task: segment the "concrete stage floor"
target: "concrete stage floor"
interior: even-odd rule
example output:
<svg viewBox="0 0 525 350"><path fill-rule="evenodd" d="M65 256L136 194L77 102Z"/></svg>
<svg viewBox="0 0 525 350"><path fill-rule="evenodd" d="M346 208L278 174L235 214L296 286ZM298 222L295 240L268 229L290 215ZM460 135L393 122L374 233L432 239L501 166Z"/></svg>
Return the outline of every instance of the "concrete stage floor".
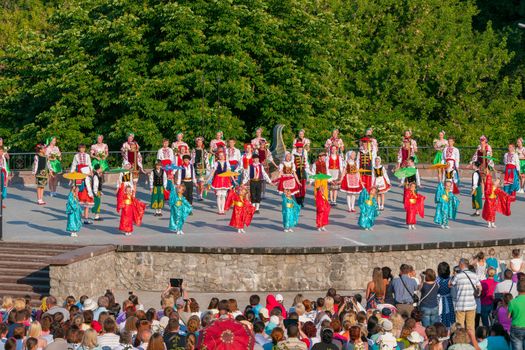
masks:
<svg viewBox="0 0 525 350"><path fill-rule="evenodd" d="M520 195L512 207L512 217L497 216L497 229L488 229L481 217L471 217L471 202L469 193L470 181L464 181L461 186L459 218L450 224L451 229L445 231L433 223L435 180L423 179L422 193L427 197L425 219L420 219L415 231L407 230L404 219L405 213L402 207L402 190L396 184L388 194L385 210L379 218L373 231L363 231L357 226L358 213L348 213L344 194L340 192L338 205L332 209L327 233L315 230L315 211L311 185L308 189L306 205L302 212L299 225L293 233L284 233L281 226L280 197L273 186L267 195L246 234L239 234L229 226L230 212L225 216L217 216L215 206L215 198L212 193L204 202L194 201L194 215L189 217L184 229L185 235L178 236L168 230L169 208L165 208L163 217L154 217L152 209L148 209L142 226L136 228L132 236L126 237L118 231L119 217L115 210L114 186L105 185L101 214L105 221L83 226L78 238L72 238L66 233L65 204L68 191L66 187L60 187L58 197L52 198L46 196L47 206L39 206L35 204L36 191L33 187L13 186L8 188L7 207L4 211L4 240L9 241L88 245L111 244L191 247L278 248L364 246L495 240L521 238L525 237L525 195ZM149 193L142 182L139 186L139 198L149 203Z"/></svg>

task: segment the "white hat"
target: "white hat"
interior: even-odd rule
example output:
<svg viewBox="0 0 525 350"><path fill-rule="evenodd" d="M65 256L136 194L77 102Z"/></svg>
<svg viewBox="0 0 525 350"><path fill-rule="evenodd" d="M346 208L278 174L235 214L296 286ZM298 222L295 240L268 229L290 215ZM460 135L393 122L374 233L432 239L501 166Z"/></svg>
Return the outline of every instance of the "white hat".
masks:
<svg viewBox="0 0 525 350"><path fill-rule="evenodd" d="M276 301L280 302L284 301L284 299L282 295L281 294L277 294L275 297Z"/></svg>
<svg viewBox="0 0 525 350"><path fill-rule="evenodd" d="M93 311L97 309L98 308L98 304L92 299L89 298L85 300L83 304L83 310L89 310Z"/></svg>
<svg viewBox="0 0 525 350"><path fill-rule="evenodd" d="M259 310L259 314L260 314L265 318L269 318L269 310L266 308L262 308Z"/></svg>
<svg viewBox="0 0 525 350"><path fill-rule="evenodd" d="M383 318L382 327L385 331L392 331L393 327L393 323L390 320L384 319Z"/></svg>
<svg viewBox="0 0 525 350"><path fill-rule="evenodd" d="M421 343L425 340L424 339L418 332L414 331L407 337L407 340L412 343Z"/></svg>
<svg viewBox="0 0 525 350"><path fill-rule="evenodd" d="M275 315L273 315L272 317L271 315L269 322L275 324L275 325L279 325L280 321L279 317Z"/></svg>

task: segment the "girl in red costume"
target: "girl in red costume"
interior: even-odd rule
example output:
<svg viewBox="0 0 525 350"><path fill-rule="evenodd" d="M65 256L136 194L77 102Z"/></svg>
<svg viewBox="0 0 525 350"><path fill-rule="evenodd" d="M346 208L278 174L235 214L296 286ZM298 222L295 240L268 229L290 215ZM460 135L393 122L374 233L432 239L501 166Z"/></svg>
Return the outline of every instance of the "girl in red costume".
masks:
<svg viewBox="0 0 525 350"><path fill-rule="evenodd" d="M238 192L233 190L229 192L228 196L226 200L225 208L226 212L230 207L233 207L232 212L232 216L229 225L232 227L237 228L238 233L246 233L244 228L249 226L253 217L255 210L255 208L250 201L249 196L248 189L244 186L239 186Z"/></svg>
<svg viewBox="0 0 525 350"><path fill-rule="evenodd" d="M326 231L325 225L326 227L329 222L329 215L331 206L328 200L328 196L326 188L320 184L316 189L315 197L316 205L316 224L318 231Z"/></svg>
<svg viewBox="0 0 525 350"><path fill-rule="evenodd" d="M119 196L122 196L118 200L119 204L117 208L117 212L121 212L121 216L119 230L125 234L126 236L130 236L133 231L133 225L141 226L141 225L145 210L145 204L139 200L135 198L132 187L128 185L125 187L124 191L119 191Z"/></svg>
<svg viewBox="0 0 525 350"><path fill-rule="evenodd" d="M225 153L221 149L217 154L217 160L214 165L208 181L212 180L211 185L214 190L216 194L217 199L218 215L224 215L226 198L228 190L232 188L232 181L230 177L225 177L217 176L229 170L230 168L230 163L226 159Z"/></svg>
<svg viewBox="0 0 525 350"><path fill-rule="evenodd" d="M412 182L407 189L404 194L404 205L406 212L406 224L408 225L408 229L415 229L415 225L417 222L417 215L424 219L424 201L426 197L416 192L416 183Z"/></svg>
<svg viewBox="0 0 525 350"><path fill-rule="evenodd" d="M510 196L500 188L500 180L496 179L493 183L492 177L488 168L484 168L486 173L484 194L485 196L485 201L482 212L482 218L488 222L488 228L495 228L496 213L498 212L506 216L511 216L510 203L511 203Z"/></svg>

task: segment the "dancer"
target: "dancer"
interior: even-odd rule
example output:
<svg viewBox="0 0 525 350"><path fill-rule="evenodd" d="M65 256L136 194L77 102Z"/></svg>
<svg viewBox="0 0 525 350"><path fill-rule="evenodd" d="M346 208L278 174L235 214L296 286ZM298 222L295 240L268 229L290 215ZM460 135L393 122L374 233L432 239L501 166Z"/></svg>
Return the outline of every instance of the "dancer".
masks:
<svg viewBox="0 0 525 350"><path fill-rule="evenodd" d="M326 231L326 227L329 223L329 215L331 206L328 200L328 195L326 187L321 183L316 182L315 194L316 208L316 226L318 231Z"/></svg>
<svg viewBox="0 0 525 350"><path fill-rule="evenodd" d="M182 169L178 173L177 185L183 185L185 189L184 192L184 196L191 206L193 203L193 187L197 185L197 181L195 169L194 165L190 162L192 158L188 155L184 155L183 158Z"/></svg>
<svg viewBox="0 0 525 350"><path fill-rule="evenodd" d="M369 139L370 141L369 140L371 147L371 151L376 157L377 155L379 150L378 149L378 141L373 136L373 128L368 128L365 130L365 134L364 137ZM360 140L359 145L360 149L361 148L364 146L362 142Z"/></svg>
<svg viewBox="0 0 525 350"><path fill-rule="evenodd" d="M117 188L116 192L117 208L119 208L121 204L120 201L123 197L123 193L124 193L126 187L129 186L133 187L135 182L133 174L131 170L131 166L128 162L124 167L124 171L121 172L117 181L116 188Z"/></svg>
<svg viewBox="0 0 525 350"><path fill-rule="evenodd" d="M192 206L187 200L184 195L186 188L184 185L173 186L173 182L169 180L167 187L170 192L169 204L170 206L170 219L168 227L170 231L174 232L178 235L184 235L183 226L187 218L192 212Z"/></svg>
<svg viewBox="0 0 525 350"><path fill-rule="evenodd" d="M259 158L259 162L264 168L267 174L270 174L270 163L277 169L278 167L276 163L274 162L272 154L269 150L269 145L264 138L259 141L259 148L255 149L255 153ZM265 196L266 190L266 185L265 181L262 185L262 198L266 197Z"/></svg>
<svg viewBox="0 0 525 350"><path fill-rule="evenodd" d="M402 179L402 185L403 183L406 190L410 185L414 183L417 187L417 188L421 187L421 181L420 177L419 172L415 164L415 161L413 157L410 157L407 162L406 168L411 168L415 169L415 174Z"/></svg>
<svg viewBox="0 0 525 350"><path fill-rule="evenodd" d="M480 143L477 148L471 159L471 165L475 162L479 162L480 164L479 168L481 176L482 182L482 187L485 182L486 169L492 170L494 167L494 163L492 159L492 148L488 143L488 139L484 134L480 138Z"/></svg>
<svg viewBox="0 0 525 350"><path fill-rule="evenodd" d="M162 216L162 210L164 206L164 193L167 187L167 180L168 182L166 171L162 167L162 161L158 159L155 164L155 168L150 172L149 177L150 190L151 194L150 203L151 208L155 210L154 216Z"/></svg>
<svg viewBox="0 0 525 350"><path fill-rule="evenodd" d="M366 136L360 139L360 144L359 153L357 159L358 167L361 172L361 180L364 186L369 193L372 186L373 172L372 174L373 167L375 163L375 158L377 155L374 151L371 140L370 138Z"/></svg>
<svg viewBox="0 0 525 350"><path fill-rule="evenodd" d="M417 215L424 219L424 201L426 197L422 195L417 193L416 188L416 183L411 181L405 191L404 196L404 206L406 213L406 224L408 225L408 229L414 229L417 222Z"/></svg>
<svg viewBox="0 0 525 350"><path fill-rule="evenodd" d="M338 191L340 187L340 178L343 168L343 159L338 151L338 147L334 144L335 145L330 146L330 152L327 161L328 173L331 177L331 181L329 184L329 199L332 206L337 206L337 199Z"/></svg>
<svg viewBox="0 0 525 350"><path fill-rule="evenodd" d="M118 200L119 204L117 207L117 212L120 212L121 216L120 221L119 230L127 236L131 235L134 229L134 225L139 226L141 225L145 210L146 205L135 197L135 194L132 186L126 185L123 191L119 192L121 198Z"/></svg>
<svg viewBox="0 0 525 350"><path fill-rule="evenodd" d="M217 160L214 164L208 180L212 180L211 185L215 192L217 200L218 214L223 216L225 213L225 209L226 197L227 193L232 187L232 182L230 177L223 177L219 175L229 170L230 166L229 162L226 159L224 151L220 150L217 155Z"/></svg>
<svg viewBox="0 0 525 350"><path fill-rule="evenodd" d="M327 174L326 153L320 151L317 161L313 163L311 170L311 174L315 175L320 174ZM322 186L326 195L328 192L328 180L324 179L316 179L314 183L314 198L316 198L317 189Z"/></svg>
<svg viewBox="0 0 525 350"><path fill-rule="evenodd" d="M91 161L93 168L97 164L99 164L103 172L109 170L109 165L107 159L109 152L107 144L103 143L104 139L103 135L98 135L95 144L91 145L90 150Z"/></svg>
<svg viewBox="0 0 525 350"><path fill-rule="evenodd" d="M400 168L403 168L408 166L408 162L409 160L412 156L411 140L408 138L404 138L403 143L401 147L398 152L396 170Z"/></svg>
<svg viewBox="0 0 525 350"><path fill-rule="evenodd" d="M195 168L197 183L198 201L202 201L204 193L205 188L206 176L209 170L209 160L210 156L204 145L204 138L198 136L195 141L196 141L196 146L192 152L192 162Z"/></svg>
<svg viewBox="0 0 525 350"><path fill-rule="evenodd" d="M516 146L516 151L518 154L519 159L520 163L520 188L517 193L524 193L525 179L525 148L523 144L523 140L521 137L517 139Z"/></svg>
<svg viewBox="0 0 525 350"><path fill-rule="evenodd" d="M360 209L360 213L358 221L358 225L362 228L368 231L372 231L376 219L380 214L377 198L378 191L376 187L372 187L369 194L366 188L362 190L358 200L358 205Z"/></svg>
<svg viewBox="0 0 525 350"><path fill-rule="evenodd" d="M345 152L344 151L344 144L343 140L339 137L339 130L335 128L332 132L332 136L325 142L325 147L326 151L330 153L331 148L332 146L336 146L336 150L341 153Z"/></svg>
<svg viewBox="0 0 525 350"><path fill-rule="evenodd" d="M481 176L479 168L480 166L480 162L476 162L472 165L474 171L472 175L472 188L471 192L472 202L472 208L476 211L470 216L480 216L480 211L483 207L483 203L482 199L483 195L482 182Z"/></svg>
<svg viewBox="0 0 525 350"><path fill-rule="evenodd" d="M180 144L178 148L174 150L175 162L176 166L182 167L184 162L184 156L189 156L191 160L191 156L190 151L188 147L184 142L184 144Z"/></svg>
<svg viewBox="0 0 525 350"><path fill-rule="evenodd" d="M259 128L256 129L255 134L256 132L256 136L255 138L251 140L251 144L254 150L258 150L259 149L262 142L266 143L266 140L263 136L262 138L263 129L259 127Z"/></svg>
<svg viewBox="0 0 525 350"><path fill-rule="evenodd" d="M32 170L32 174L35 175L37 190L37 205L45 205L46 203L43 199L44 195L44 191L46 184L47 184L51 166L50 167L49 159L46 155L46 147L42 144L38 144L36 147L36 153L34 159Z"/></svg>
<svg viewBox="0 0 525 350"><path fill-rule="evenodd" d="M286 190L282 195L282 212L284 232L293 232L293 228L297 226L299 218L301 207L296 201L290 191L291 190Z"/></svg>
<svg viewBox="0 0 525 350"><path fill-rule="evenodd" d="M78 233L82 227L82 211L78 196L78 186L73 185L68 196L66 205L66 209L67 221L66 230L70 235L72 237L78 237Z"/></svg>
<svg viewBox="0 0 525 350"><path fill-rule="evenodd" d="M77 171L87 176L82 180L77 180L75 185L79 186L78 191L78 197L80 204L83 208L83 223L88 225L93 223L89 215L90 210L94 205L94 198L92 182L93 183L91 176L92 174L91 168L87 165L78 164Z"/></svg>
<svg viewBox="0 0 525 350"><path fill-rule="evenodd" d="M362 191L363 187L357 161L356 160L356 155L355 151L348 151L347 154L347 158L345 166L342 173L341 190L346 193L347 198L348 212L355 212L355 203L357 195Z"/></svg>
<svg viewBox="0 0 525 350"><path fill-rule="evenodd" d="M279 166L279 178L277 179L278 183L278 191L280 194L284 193L284 190L289 189L292 195L299 193L300 189L300 184L296 173L296 169L290 152L286 152L283 160Z"/></svg>
<svg viewBox="0 0 525 350"><path fill-rule="evenodd" d="M504 176L503 189L506 193L510 195L510 200L515 202L516 198L516 193L520 188L520 174L521 166L519 156L516 152L514 144L508 144L508 152L504 156L504 161L505 167Z"/></svg>
<svg viewBox="0 0 525 350"><path fill-rule="evenodd" d="M404 139L408 140L408 141L410 145L410 157L413 157L414 159L414 163L417 164L418 162L418 156L417 158L418 148L417 143L415 139L413 139L413 135L411 130L405 130L404 135Z"/></svg>
<svg viewBox="0 0 525 350"><path fill-rule="evenodd" d="M5 207L5 201L7 194L7 188L9 176L9 171L8 162L5 155L3 146L0 146L0 181L3 182L2 191L1 196L4 201L2 205L4 209Z"/></svg>
<svg viewBox="0 0 525 350"><path fill-rule="evenodd" d="M58 183L59 177L57 176L63 172L61 162L61 152L57 145L57 138L54 136L50 136L46 141L46 155L48 158L50 167L49 170L49 183L50 197L56 196L57 192Z"/></svg>
<svg viewBox="0 0 525 350"><path fill-rule="evenodd" d="M433 160L433 164L440 164L444 163L443 151L447 146L449 144L447 140L445 138L445 131L441 130L438 135L438 138L433 140L433 146L436 152L436 154ZM438 176L438 180L439 182L443 181L443 171L442 169L438 169L437 176Z"/></svg>
<svg viewBox="0 0 525 350"><path fill-rule="evenodd" d="M174 176L174 171L170 168L176 163L175 159L175 155L172 148L169 147L169 140L164 137L162 146L157 152L157 160L161 160L160 161L165 172L168 180L172 180ZM169 198L169 191L165 187L164 194L164 201L167 201Z"/></svg>
<svg viewBox="0 0 525 350"><path fill-rule="evenodd" d="M140 147L138 143L134 139L134 134L129 132L126 142L122 145L121 149L121 153L123 158L123 163L122 167L125 168L128 163L129 167L133 174L133 181L134 191L136 191L136 186L138 182L140 172L145 173L143 169L142 160L142 156L140 152Z"/></svg>
<svg viewBox="0 0 525 350"><path fill-rule="evenodd" d="M443 149L442 158L442 163L447 165L442 177L439 181L451 180L453 187L453 193L457 195L460 193L459 188L460 179L458 169L460 162L460 154L459 149L454 146L456 140L452 137L449 137L447 141L447 146Z"/></svg>
<svg viewBox="0 0 525 350"><path fill-rule="evenodd" d="M254 154L252 145L250 144L245 144L244 147L244 154L242 155L241 162L242 169L239 169L239 171L245 172L252 163L252 158Z"/></svg>
<svg viewBox="0 0 525 350"><path fill-rule="evenodd" d="M438 184L435 195L436 210L434 218L434 223L440 225L442 229L449 229L449 220L456 220L457 211L459 206L459 200L453 192L453 184L452 180L447 179L444 183L440 182Z"/></svg>
<svg viewBox="0 0 525 350"><path fill-rule="evenodd" d="M94 221L101 221L104 219L100 218L100 212L102 193L102 186L103 180L102 182L103 171L100 163L93 166L94 173L93 174L93 186L92 190L94 197L94 205L91 210L94 215Z"/></svg>
<svg viewBox="0 0 525 350"><path fill-rule="evenodd" d="M262 195L262 186L264 182L272 184L271 180L259 160L259 156L256 154L252 156L253 163L248 167L243 176L243 185L249 182L249 190L251 202L255 207L255 213L259 213L260 204Z"/></svg>
<svg viewBox="0 0 525 350"><path fill-rule="evenodd" d="M226 202L225 207L226 212L231 207L233 207L231 219L229 225L232 227L237 228L237 233L246 233L245 228L249 226L252 220L255 211L255 207L250 202L247 188L244 186L239 186L237 190L233 190L229 192Z"/></svg>
<svg viewBox="0 0 525 350"><path fill-rule="evenodd" d="M511 216L511 211L510 206L511 200L509 195L500 189L500 179L492 180L492 177L488 168L485 168L486 175L485 182L485 189L484 193L485 197L485 201L482 212L482 217L488 224L487 228L496 228L495 222L496 218L496 213L498 212L506 216Z"/></svg>
<svg viewBox="0 0 525 350"><path fill-rule="evenodd" d="M304 207L304 200L306 193L306 183L310 166L308 162L308 152L304 149L304 145L300 142L294 144L292 154L296 171L297 177L301 186L300 185L299 192L294 196L297 202L301 207Z"/></svg>
<svg viewBox="0 0 525 350"><path fill-rule="evenodd" d="M298 136L294 139L293 144L293 151L296 151L296 144L300 144L299 143L303 145L303 150L307 152L311 151L310 150L310 146L311 142L308 138L305 137L305 131L306 130L302 129L300 131L299 129Z"/></svg>
<svg viewBox="0 0 525 350"><path fill-rule="evenodd" d="M84 144L79 144L78 149L78 153L76 153L74 157L71 165L70 172L81 172L82 168L87 167L89 171L89 173L91 173L92 167L92 163L90 155L86 153L86 145Z"/></svg>
<svg viewBox="0 0 525 350"><path fill-rule="evenodd" d="M241 151L237 148L236 147L236 140L232 138L228 140L228 146L226 150L226 155L227 155L226 159L229 161L230 165L230 170L233 171L240 171L239 167L241 166L242 157L241 155Z"/></svg>
<svg viewBox="0 0 525 350"><path fill-rule="evenodd" d="M217 131L215 139L211 140L210 145L210 151L213 155L217 155L219 151L221 151L225 152L226 143L223 139L223 132L221 131Z"/></svg>
<svg viewBox="0 0 525 350"><path fill-rule="evenodd" d="M377 188L378 192L377 198L379 209L380 211L384 211L385 198L385 194L389 191L391 187L391 183L389 178L388 173L381 163L381 159L378 155L375 159L375 165L373 169L373 187Z"/></svg>
<svg viewBox="0 0 525 350"><path fill-rule="evenodd" d="M184 134L182 132L178 132L176 135L176 141L173 142L171 146L174 152L174 155L180 155L182 150L182 147L185 147L187 149L189 149L189 147L187 143L183 141Z"/></svg>

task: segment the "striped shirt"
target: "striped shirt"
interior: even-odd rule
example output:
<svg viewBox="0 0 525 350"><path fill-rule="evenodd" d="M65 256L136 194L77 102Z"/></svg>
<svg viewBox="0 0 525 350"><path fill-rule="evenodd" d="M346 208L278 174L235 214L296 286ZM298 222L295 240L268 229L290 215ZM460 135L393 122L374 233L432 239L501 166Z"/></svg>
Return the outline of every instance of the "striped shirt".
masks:
<svg viewBox="0 0 525 350"><path fill-rule="evenodd" d="M482 287L481 286L480 282L475 273L467 270L463 270L454 276L451 283L456 289L456 294L455 307L456 311L468 311L476 309L476 301L474 295L474 289L472 284L478 288ZM469 276L472 283L469 280Z"/></svg>

